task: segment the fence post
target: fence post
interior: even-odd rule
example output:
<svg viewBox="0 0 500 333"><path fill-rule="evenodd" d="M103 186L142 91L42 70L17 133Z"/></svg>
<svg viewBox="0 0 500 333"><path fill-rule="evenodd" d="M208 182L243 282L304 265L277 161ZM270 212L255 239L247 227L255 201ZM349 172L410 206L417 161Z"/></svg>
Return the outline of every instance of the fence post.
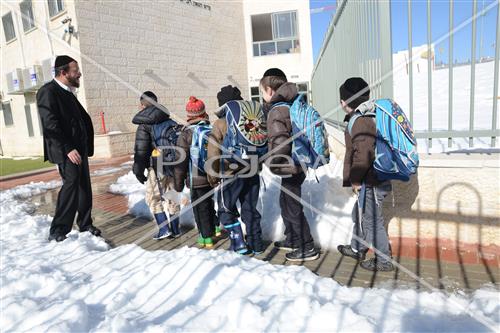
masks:
<svg viewBox="0 0 500 333"><path fill-rule="evenodd" d="M477 0L473 0L472 36L471 61L471 74L470 97L470 112L469 129L471 133L474 129L474 113L475 91L475 74L476 52L476 28ZM472 134L469 138L469 147L473 147L473 139Z"/></svg>
<svg viewBox="0 0 500 333"><path fill-rule="evenodd" d="M497 4L496 34L495 56L494 67L494 82L493 101L492 124L492 130L496 132L497 126L497 119L499 91L499 87L498 83L499 77L499 68L500 46L500 4ZM491 142L491 147L495 147L496 141L496 137L492 135Z"/></svg>
<svg viewBox="0 0 500 333"><path fill-rule="evenodd" d="M381 91L384 98L393 98L393 80L392 71L393 67L392 54L392 45L391 22L391 5L389 1L378 1L380 15L379 19L380 25L379 33L380 41L381 70L382 76L388 75L381 83L382 87Z"/></svg>

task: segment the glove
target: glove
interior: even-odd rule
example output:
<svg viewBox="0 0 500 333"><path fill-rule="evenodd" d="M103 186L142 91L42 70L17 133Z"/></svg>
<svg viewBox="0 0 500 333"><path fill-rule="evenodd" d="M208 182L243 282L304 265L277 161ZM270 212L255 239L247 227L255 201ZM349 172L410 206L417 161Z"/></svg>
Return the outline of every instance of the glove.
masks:
<svg viewBox="0 0 500 333"><path fill-rule="evenodd" d="M139 173L134 175L136 176L136 177L138 181L142 184L143 184L147 181L147 177L144 176L144 174Z"/></svg>

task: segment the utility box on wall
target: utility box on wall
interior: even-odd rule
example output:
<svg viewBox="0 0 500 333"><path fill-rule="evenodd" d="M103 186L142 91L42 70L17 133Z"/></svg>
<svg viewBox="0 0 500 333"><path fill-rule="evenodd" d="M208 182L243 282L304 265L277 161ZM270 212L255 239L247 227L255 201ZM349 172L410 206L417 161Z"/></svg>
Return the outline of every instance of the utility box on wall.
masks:
<svg viewBox="0 0 500 333"><path fill-rule="evenodd" d="M23 76L24 90L27 91L31 91L31 90L35 91L39 88L44 84L44 81L42 71L42 67L39 65L33 65L33 66L23 69Z"/></svg>
<svg viewBox="0 0 500 333"><path fill-rule="evenodd" d="M14 71L7 73L7 93L10 94L22 94L24 89L23 80L23 74L21 69L17 67Z"/></svg>

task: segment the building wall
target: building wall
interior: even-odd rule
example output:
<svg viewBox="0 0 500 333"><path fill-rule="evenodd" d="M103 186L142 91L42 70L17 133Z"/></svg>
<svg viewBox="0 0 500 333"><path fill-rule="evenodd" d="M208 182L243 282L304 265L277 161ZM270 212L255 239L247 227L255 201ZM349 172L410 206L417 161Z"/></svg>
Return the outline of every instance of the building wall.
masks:
<svg viewBox="0 0 500 333"><path fill-rule="evenodd" d="M271 67L278 67L284 71L291 82L309 82L313 67L313 58L309 1L304 0L288 1L260 1L244 0L244 13L246 49L246 55L248 63L248 80L251 86L257 86L265 70ZM297 10L297 23L300 42L300 53L295 53L263 56L253 57L253 42L251 16L253 15L286 11Z"/></svg>
<svg viewBox="0 0 500 333"><path fill-rule="evenodd" d="M160 103L166 106L177 120L185 121L185 105L190 95L203 99L209 113L217 108L216 92L224 85L238 85L246 98L248 90L242 3L238 1L230 2L200 1L201 7L196 7L192 1L168 1L119 2L113 1L84 1L75 3L81 37L82 63L84 80L93 84L86 85L87 109L93 119L97 134L101 131L99 113L104 111L107 129L111 131L134 132L137 127L130 122L137 110L139 97L144 90L152 90L157 94Z"/></svg>
<svg viewBox="0 0 500 333"><path fill-rule="evenodd" d="M7 74L17 68L24 68L34 65L41 65L43 60L58 54L68 54L80 62L79 51L79 39L74 38L68 39L68 35L63 39L65 25L60 22L66 17L71 17L73 25L77 26L77 22L73 2L69 1L64 2L65 10L53 17L49 18L47 1L33 1L32 5L35 23L35 28L24 33L21 15L19 11L19 1L2 2L1 9L1 17L11 11L16 34L16 39L6 43L2 25L0 33L1 56L2 60L0 78L1 85L0 89L3 103L10 101L14 124L10 126L5 125L3 114L0 115L0 138L3 154L14 156L43 155L43 145L42 136L36 104L36 97L35 92L19 95L7 94ZM34 136L29 138L25 109L25 105L30 105ZM83 79L77 96L85 107L84 80Z"/></svg>

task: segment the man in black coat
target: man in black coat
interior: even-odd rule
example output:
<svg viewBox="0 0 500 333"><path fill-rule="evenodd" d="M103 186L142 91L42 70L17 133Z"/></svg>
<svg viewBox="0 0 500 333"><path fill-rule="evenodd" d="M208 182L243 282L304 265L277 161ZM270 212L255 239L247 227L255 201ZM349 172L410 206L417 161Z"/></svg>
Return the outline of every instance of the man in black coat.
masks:
<svg viewBox="0 0 500 333"><path fill-rule="evenodd" d="M77 61L68 56L58 56L55 61L55 79L40 88L37 94L37 106L42 122L44 142L44 159L58 165L58 169L62 179L63 185L59 192L55 214L50 227L49 240L63 241L72 228L75 216L77 212L77 224L81 232L88 231L99 237L101 231L92 225L91 211L92 207L92 193L88 161L88 157L92 156L94 152L94 135L92 122L90 117L74 95L75 89L79 87L81 75Z"/></svg>

